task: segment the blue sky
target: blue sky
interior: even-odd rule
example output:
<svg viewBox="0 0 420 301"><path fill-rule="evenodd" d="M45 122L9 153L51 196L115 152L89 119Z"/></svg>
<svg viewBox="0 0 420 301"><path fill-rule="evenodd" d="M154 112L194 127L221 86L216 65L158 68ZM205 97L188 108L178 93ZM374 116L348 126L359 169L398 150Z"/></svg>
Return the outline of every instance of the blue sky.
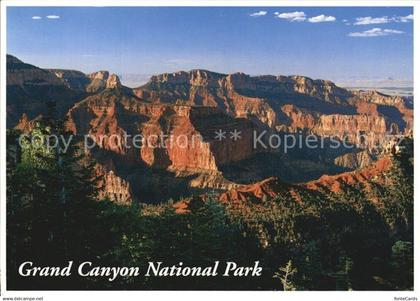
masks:
<svg viewBox="0 0 420 301"><path fill-rule="evenodd" d="M106 70L119 74L152 74L199 68L228 73L240 71L251 74L297 74L334 80L349 79L373 79L392 78L398 80L413 80L413 33L412 8L349 7L222 7L172 8L140 7L9 7L7 13L7 51L25 61L41 67L75 69L87 72Z"/></svg>

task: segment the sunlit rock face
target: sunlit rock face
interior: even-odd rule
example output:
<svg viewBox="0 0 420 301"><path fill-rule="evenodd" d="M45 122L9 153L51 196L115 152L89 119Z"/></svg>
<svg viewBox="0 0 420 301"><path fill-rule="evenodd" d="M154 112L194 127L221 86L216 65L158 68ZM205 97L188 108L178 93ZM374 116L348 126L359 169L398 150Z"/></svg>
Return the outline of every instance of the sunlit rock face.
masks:
<svg viewBox="0 0 420 301"><path fill-rule="evenodd" d="M216 190L222 192L237 189L236 197L226 195L221 199L242 199L241 195L268 196L276 192L271 183L299 183L370 166L377 158L378 154L374 152L377 146L394 147L386 138L390 134L411 135L413 127L413 107L401 97L387 95L374 91L352 91L341 88L327 80L316 80L301 76L251 76L243 73L225 74L202 70L181 71L153 76L146 85L133 89L123 86L117 75L102 71L86 74L75 70L43 69L24 63L12 56L7 57L7 127L15 127L25 132L30 131L48 110L48 102L55 102L57 117L66 117L66 128L80 137L87 135L97 143L88 153L97 162L96 171L100 179L100 195L121 204L136 202L152 203L183 196ZM363 143L363 149L333 151L292 149L286 154L278 150L264 149L254 145L254 135L265 131L269 135L301 134L335 138L353 145ZM135 147L134 136L140 136L141 147ZM216 133L221 130L224 134L224 139L217 139ZM235 131L240 132L240 139L231 139Z"/></svg>

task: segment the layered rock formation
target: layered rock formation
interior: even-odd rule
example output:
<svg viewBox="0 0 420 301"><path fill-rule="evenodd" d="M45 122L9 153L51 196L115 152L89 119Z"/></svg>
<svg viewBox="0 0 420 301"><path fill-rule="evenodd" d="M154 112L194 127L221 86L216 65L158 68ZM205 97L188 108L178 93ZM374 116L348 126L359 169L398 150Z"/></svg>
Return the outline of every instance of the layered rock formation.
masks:
<svg viewBox="0 0 420 301"><path fill-rule="evenodd" d="M297 185L293 185L285 183L278 178L272 177L259 182L247 185L242 185L238 187L219 194L214 197L224 203L230 204L232 206L241 208L246 207L252 204L257 205L275 198L281 194L286 194L297 202L301 202L301 194L331 193L329 192L338 193L342 192L346 187L350 186L369 190L372 182L383 185L387 185L389 181L387 174L392 168L394 163L392 155L385 155L375 162L359 170L352 172L348 172L332 176L325 175L318 179L310 182ZM191 202L197 199L181 200L180 202L173 204L179 213L188 212ZM203 195L198 198L201 201L207 201L209 196Z"/></svg>
<svg viewBox="0 0 420 301"><path fill-rule="evenodd" d="M371 91L351 91L338 87L330 81L316 80L301 76L250 76L242 73L224 74L202 70L184 71L153 76L147 84L134 90L124 87L117 76L106 71L100 71L86 75L79 71L54 69L44 70L22 62L8 55L7 94L8 126L14 126L26 132L31 130L40 115L48 113L47 102L56 102L59 117L68 116L66 127L79 137L89 136L88 145L96 144L89 152L97 161L97 172L101 179L101 196L122 204L137 202L156 202L209 191L225 191L236 189L235 197L225 196L222 200L260 198L261 194L270 197L276 192L270 183L296 183L310 181L326 174L335 174L364 167L370 164L380 152L377 147L392 147L394 142L387 139L388 134L410 135L413 125L413 107L402 98ZM265 149L255 144L255 136L264 131L282 138L289 134L322 137L333 137L341 143L345 141L354 148L318 149L297 146L285 153L280 149ZM231 134L236 132L240 135L236 139ZM327 139L326 146L331 145L331 139ZM220 131L223 137L215 136Z"/></svg>
<svg viewBox="0 0 420 301"><path fill-rule="evenodd" d="M99 178L98 189L99 187L99 198L104 199L106 198L118 204L123 205L131 205L133 200L133 194L131 188L130 183L122 178L116 175L112 169L108 170L103 165L97 164L95 171Z"/></svg>
<svg viewBox="0 0 420 301"><path fill-rule="evenodd" d="M152 102L165 103L182 103L194 105L218 107L234 117L243 117L260 122L271 128L293 132L304 129L319 136L336 136L341 140L347 137L348 142L354 144L364 143L370 149L375 147L383 141L387 133L408 133L412 128L412 111L401 97L385 95L375 91L351 91L338 87L330 81L312 79L300 76L258 76L252 77L242 73L237 73L228 75L201 70L194 70L189 72L180 72L155 76L145 85L134 90L136 95ZM370 134L361 141L360 135Z"/></svg>
<svg viewBox="0 0 420 301"><path fill-rule="evenodd" d="M8 127L15 126L22 117L22 114L26 114L29 119L35 118L39 115L46 115L51 113L51 104L54 103L54 108L56 117L63 117L74 104L89 95L95 94L109 88L119 88L129 90L128 88L123 87L117 75L113 74L110 75L108 71L99 71L88 75L76 70L54 69L42 69L32 65L23 62L11 55L7 55L7 113L8 117L7 122Z"/></svg>
<svg viewBox="0 0 420 301"><path fill-rule="evenodd" d="M368 166L357 171L344 173L337 175L329 176L331 175L325 175L318 179L304 184L304 187L312 190L325 191L330 191L338 193L343 191L345 186L349 185L354 186L360 185L366 189L370 189L371 182L373 179L377 183L386 184L387 179L386 172L391 170L393 163L392 155L387 155L380 158L375 162Z"/></svg>
<svg viewBox="0 0 420 301"><path fill-rule="evenodd" d="M253 148L252 133L259 128L250 121L242 118L233 118L223 113L220 109L212 107L195 107L191 106L153 103L149 103L130 95L117 88L109 88L100 93L89 97L69 109L67 126L74 134L88 136L95 142L97 147L117 156L115 160L123 160L127 165L138 166L136 171L126 173L124 177L134 179L139 171L143 172L148 169L166 170L174 178L184 179L185 185L192 188L207 188L224 189L235 187L231 181L225 179L219 170L221 166L251 157L260 150ZM241 133L241 139L236 141L228 138L222 141L215 138L215 132L220 129L227 132L236 129ZM114 167L119 164L113 163L110 170L114 170L115 175L123 173L120 169Z"/></svg>
<svg viewBox="0 0 420 301"><path fill-rule="evenodd" d="M65 85L71 89L82 92L85 92L86 88L86 87L90 82L89 78L83 73L79 71L74 70L54 69L46 69L55 75L58 78L63 81Z"/></svg>
<svg viewBox="0 0 420 301"><path fill-rule="evenodd" d="M88 77L90 81L89 84L84 88L88 92L94 93L99 92L105 89L110 88L121 87L121 84L119 79L117 75L113 74L110 75L108 71L98 71L87 75L87 79Z"/></svg>
<svg viewBox="0 0 420 301"><path fill-rule="evenodd" d="M89 74L85 74L79 71L72 70L56 69L46 69L49 71L62 81L65 85L74 90L81 92L95 93L103 91L104 89L111 88L120 87L122 86L118 76L115 74L110 75L108 71L99 71Z"/></svg>
<svg viewBox="0 0 420 301"><path fill-rule="evenodd" d="M81 96L78 92L71 89L52 73L46 70L24 63L15 57L7 55L7 126L11 127L16 125L24 112L30 119L34 118L40 114L46 114L48 111L48 104L53 101L56 103L55 107L58 113L64 115L67 111Z"/></svg>
<svg viewBox="0 0 420 301"><path fill-rule="evenodd" d="M229 117L217 108L205 107L195 107L183 105L155 104L145 102L116 90L109 89L94 96L90 96L77 104L69 111L68 128L76 134L81 135L89 135L102 148L141 162L151 167L166 168L177 171L189 170L200 171L216 171L218 166L250 157L258 151L253 148L252 137L252 132L258 128L251 122L245 119ZM240 131L242 136L240 140L226 139L222 141L215 140L215 132L219 129L228 132L234 129Z"/></svg>
<svg viewBox="0 0 420 301"><path fill-rule="evenodd" d="M336 157L334 161L334 163L338 166L340 166L354 170L354 169L366 167L374 161L374 158L368 151L364 150L365 151L354 152L348 153L341 156Z"/></svg>

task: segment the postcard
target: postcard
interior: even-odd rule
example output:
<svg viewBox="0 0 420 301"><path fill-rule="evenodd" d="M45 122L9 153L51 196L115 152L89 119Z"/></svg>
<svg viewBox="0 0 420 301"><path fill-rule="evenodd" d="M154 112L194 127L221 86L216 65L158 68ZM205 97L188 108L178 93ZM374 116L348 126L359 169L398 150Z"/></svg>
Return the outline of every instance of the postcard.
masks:
<svg viewBox="0 0 420 301"><path fill-rule="evenodd" d="M349 291L388 291L390 300L416 300L414 275L414 5L330 6L251 5L154 5L106 3L102 6L83 4L42 5L9 1L2 6L3 30L2 122L3 152L2 223L3 260L1 270L3 295L23 296L30 290L33 300L55 300L50 291L122 291L137 294L148 291L272 291L275 298L288 298L291 291L322 291L327 299L330 291L341 291L345 297L354 296Z"/></svg>

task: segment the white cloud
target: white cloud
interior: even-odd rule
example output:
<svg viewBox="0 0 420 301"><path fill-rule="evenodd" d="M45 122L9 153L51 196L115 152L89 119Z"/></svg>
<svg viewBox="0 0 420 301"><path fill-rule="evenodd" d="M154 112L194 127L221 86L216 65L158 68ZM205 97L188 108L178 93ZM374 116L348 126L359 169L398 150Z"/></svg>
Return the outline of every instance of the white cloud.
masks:
<svg viewBox="0 0 420 301"><path fill-rule="evenodd" d="M38 16L32 16L33 21L34 20L39 20L43 18L39 16Z"/></svg>
<svg viewBox="0 0 420 301"><path fill-rule="evenodd" d="M61 17L57 15L49 15L47 16L46 17L46 18L51 19L58 19Z"/></svg>
<svg viewBox="0 0 420 301"><path fill-rule="evenodd" d="M406 16L402 16L396 17L394 18L396 22L404 22L402 23L410 22L414 20L414 18L413 14L411 14Z"/></svg>
<svg viewBox="0 0 420 301"><path fill-rule="evenodd" d="M308 21L312 23L328 22L332 22L336 21L336 18L333 16L327 16L322 14L314 17L309 18Z"/></svg>
<svg viewBox="0 0 420 301"><path fill-rule="evenodd" d="M304 12L294 11L296 12L283 13L275 12L276 17L283 19L285 19L291 22L298 22L305 21L306 19L306 15Z"/></svg>
<svg viewBox="0 0 420 301"><path fill-rule="evenodd" d="M351 23L348 19L343 19L342 22L346 25L348 26L352 24Z"/></svg>
<svg viewBox="0 0 420 301"><path fill-rule="evenodd" d="M385 29L382 31L386 34L384 35L395 34L403 34L404 32L404 31L389 29Z"/></svg>
<svg viewBox="0 0 420 301"><path fill-rule="evenodd" d="M256 12L249 14L251 17L258 17L265 16L267 13L267 11L260 11Z"/></svg>
<svg viewBox="0 0 420 301"><path fill-rule="evenodd" d="M373 28L373 29L368 30L360 32L353 32L348 34L348 36L353 37L370 37L385 36L398 34L402 34L404 33L403 31L390 29Z"/></svg>
<svg viewBox="0 0 420 301"><path fill-rule="evenodd" d="M356 23L355 21L354 25L362 25L379 24L383 24L391 22L393 20L386 16L373 18L373 17L368 16L370 17L360 17L356 18Z"/></svg>
<svg viewBox="0 0 420 301"><path fill-rule="evenodd" d="M354 25L365 25L378 24L382 24L394 22L398 22L405 23L413 21L414 17L413 14L409 14L411 15L403 16L398 16L390 17L386 16L380 17L370 17L372 16L364 17L360 17L356 18L356 22L354 22Z"/></svg>

